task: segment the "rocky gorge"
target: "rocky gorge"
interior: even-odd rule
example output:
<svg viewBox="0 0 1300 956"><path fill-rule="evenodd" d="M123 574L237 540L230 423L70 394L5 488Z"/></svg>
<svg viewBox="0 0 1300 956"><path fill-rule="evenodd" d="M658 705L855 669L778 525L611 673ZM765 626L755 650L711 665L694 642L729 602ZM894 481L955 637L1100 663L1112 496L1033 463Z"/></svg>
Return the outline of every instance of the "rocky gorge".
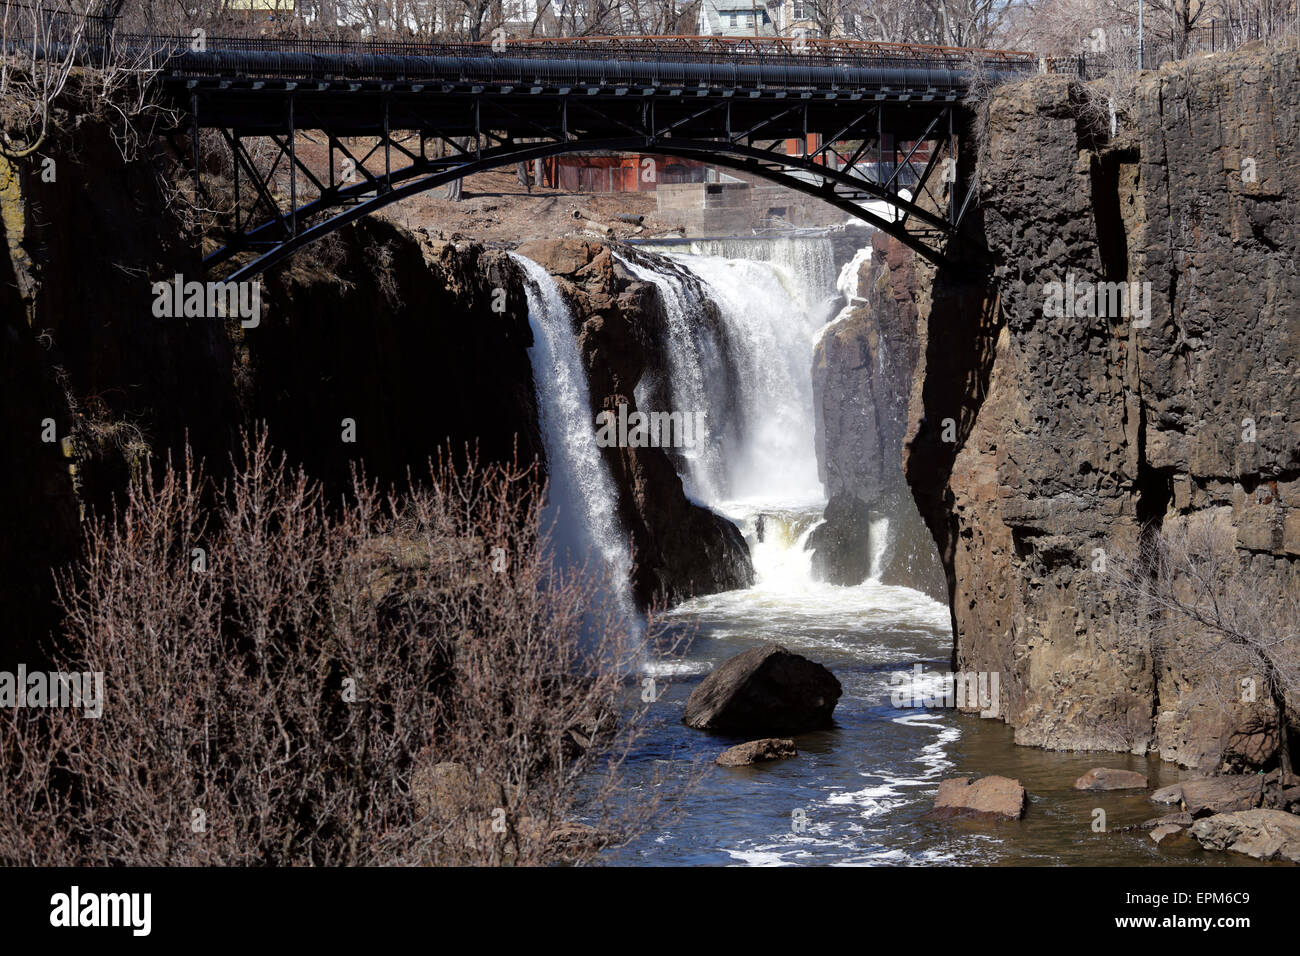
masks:
<svg viewBox="0 0 1300 956"><path fill-rule="evenodd" d="M930 266L879 233L839 274L844 302L800 316L817 334L793 360L810 393L812 458L815 510L760 504L726 513L717 501L745 498L743 486L705 498L700 482L727 470L666 448L619 445L600 449L637 607L687 605L703 616L722 608L721 640L759 635L774 592L746 593L762 575L832 610L823 620L792 600L791 620L831 646L864 615L823 584L894 600L907 588L947 603L955 671L1000 674L997 713L1027 747L1156 755L1200 775L1273 769L1283 728L1268 703L1236 693L1249 663L1208 656L1194 640L1157 646L1127 619L1103 570L1150 533L1213 514L1232 530L1231 550L1249 569L1260 603L1300 591L1300 330L1294 303L1300 83L1296 54L1250 52L1166 67L1138 78L1111 131L1098 117L1098 90L1056 75L997 89L976 115L981 188L976 216L983 252L959 268ZM80 521L107 512L141 469L191 447L219 478L238 449L239 429L264 423L289 457L337 493L360 463L371 480L400 484L437 454L548 462L530 278L519 256L539 266L564 304L592 413L679 405L674 293L687 293L701 325L697 396L730 395L709 408L729 451L776 425L762 464L781 463L782 442L805 423L772 415L738 429L740 381L783 365L788 340L736 343L739 316L721 317L723 295L661 256L590 236L513 243L442 239L377 218L348 227L264 277L266 310L256 330L217 320L146 319L150 281L199 268L169 198L162 153L117 162L108 131L87 120L57 154L75 172L50 185L14 165L2 168L7 257L0 261L6 434L0 607L16 625L4 656L30 659L54 622L51 572L76 555ZM884 648L839 707L860 711L895 656L932 660L931 602L917 602L880 624ZM831 733L841 681L821 672L790 679L815 712L789 721L721 720L691 712L695 732ZM1278 820L1256 816L1204 824L1201 818L1262 811L1259 802L1198 804L1198 782L1179 794L1206 845L1274 845ZM1147 289L1148 313L1051 315L1048 288L1102 280ZM1010 820L1024 812L1027 787L1002 776L940 787L947 814L965 801ZM724 766L782 759L809 748L783 739L743 742ZM706 665L726 677L721 650Z"/></svg>

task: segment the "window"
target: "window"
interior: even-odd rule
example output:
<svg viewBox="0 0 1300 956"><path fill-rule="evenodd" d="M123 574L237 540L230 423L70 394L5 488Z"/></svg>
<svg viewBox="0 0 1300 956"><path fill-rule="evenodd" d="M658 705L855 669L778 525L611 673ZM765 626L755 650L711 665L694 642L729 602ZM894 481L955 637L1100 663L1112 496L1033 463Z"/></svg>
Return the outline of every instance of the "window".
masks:
<svg viewBox="0 0 1300 956"><path fill-rule="evenodd" d="M792 4L792 16L794 20L802 20L807 19L807 13L805 7L805 3L800 0L795 0Z"/></svg>
<svg viewBox="0 0 1300 956"><path fill-rule="evenodd" d="M729 25L732 29L738 26L738 14L734 12L728 13Z"/></svg>

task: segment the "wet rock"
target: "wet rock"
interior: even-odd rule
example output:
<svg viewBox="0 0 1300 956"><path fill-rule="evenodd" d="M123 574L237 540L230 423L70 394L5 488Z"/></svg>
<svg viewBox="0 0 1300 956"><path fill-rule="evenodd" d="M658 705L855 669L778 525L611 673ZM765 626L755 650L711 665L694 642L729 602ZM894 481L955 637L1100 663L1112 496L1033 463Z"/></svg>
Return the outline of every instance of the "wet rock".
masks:
<svg viewBox="0 0 1300 956"><path fill-rule="evenodd" d="M715 761L717 765L727 767L745 766L760 762L796 757L798 752L793 740L786 738L763 738L735 746L723 752Z"/></svg>
<svg viewBox="0 0 1300 956"><path fill-rule="evenodd" d="M1158 844L1171 837L1181 834L1186 834L1187 827L1174 824L1164 824L1153 829L1149 835L1152 840Z"/></svg>
<svg viewBox="0 0 1300 956"><path fill-rule="evenodd" d="M916 279L909 250L879 232L873 235L871 257L860 260L854 299L816 343L813 361L813 381L818 465L829 496L823 523L809 538L808 547L813 553L812 571L817 579L840 585L858 585L870 575L876 545L870 541L869 524L873 517L889 518L888 540L882 551L881 583L909 586L937 600L947 600L947 584L934 542L902 477L901 463L908 397L919 350L916 307L910 293Z"/></svg>
<svg viewBox="0 0 1300 956"><path fill-rule="evenodd" d="M1183 827L1187 827L1191 825L1194 819L1190 813L1184 811L1180 812L1168 814L1163 816L1146 821L1141 826L1144 828L1150 828L1169 825L1173 825Z"/></svg>
<svg viewBox="0 0 1300 956"><path fill-rule="evenodd" d="M1133 771L1110 768L1095 768L1076 780L1074 786L1075 790L1098 791L1134 789L1145 789L1148 785L1148 777Z"/></svg>
<svg viewBox="0 0 1300 956"><path fill-rule="evenodd" d="M850 494L839 494L831 497L824 512L824 521L810 533L806 547L812 551L811 570L815 579L842 586L853 586L864 582L871 572L873 545L870 532L872 514L869 505Z"/></svg>
<svg viewBox="0 0 1300 956"><path fill-rule="evenodd" d="M1182 800L1182 784L1180 783L1158 789L1151 794L1149 798L1152 802L1166 804L1179 804Z"/></svg>
<svg viewBox="0 0 1300 956"><path fill-rule="evenodd" d="M841 684L825 667L774 644L764 644L731 658L712 671L692 693L687 702L683 721L692 728L737 733L772 731L794 733L821 728L830 724L834 708L842 692Z"/></svg>
<svg viewBox="0 0 1300 956"><path fill-rule="evenodd" d="M1024 789L1018 780L994 775L978 779L973 782L967 777L944 780L940 784L934 807L927 815L933 818L972 817L992 819L1018 819L1023 816L1026 797Z"/></svg>
<svg viewBox="0 0 1300 956"><path fill-rule="evenodd" d="M1213 815L1196 821L1191 828L1192 833L1204 848L1215 850L1237 852L1262 860L1283 859L1300 863L1300 816L1270 809L1254 809Z"/></svg>

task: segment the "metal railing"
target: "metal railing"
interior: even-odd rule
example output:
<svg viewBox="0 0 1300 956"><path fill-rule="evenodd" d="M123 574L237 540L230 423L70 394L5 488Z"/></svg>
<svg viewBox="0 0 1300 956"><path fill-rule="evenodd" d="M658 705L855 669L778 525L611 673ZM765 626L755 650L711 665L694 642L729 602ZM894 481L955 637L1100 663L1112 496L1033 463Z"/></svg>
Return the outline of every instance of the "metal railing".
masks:
<svg viewBox="0 0 1300 956"><path fill-rule="evenodd" d="M910 67L953 70L969 68L974 64L998 72L1030 72L1037 67L1034 55L1027 52L846 41L677 36L623 36L513 40L504 43L472 42L357 41L282 37L206 37L199 48L192 37L151 34L119 34L116 41L120 47L147 48L160 52L263 53L346 56L501 58L563 61L605 59L621 61L754 65L877 67Z"/></svg>
<svg viewBox="0 0 1300 956"><path fill-rule="evenodd" d="M1144 69L1157 69L1165 63L1179 61L1198 54L1225 52L1250 42L1264 38L1267 32L1258 16L1254 18L1226 20L1215 19L1182 34L1171 27L1163 30L1148 28L1144 31L1140 60ZM1098 77L1116 69L1129 70L1136 69L1139 59L1139 43L1136 29L1131 25L1107 33L1109 49L1083 52L1075 55L1048 58L1049 71L1078 73L1082 77Z"/></svg>

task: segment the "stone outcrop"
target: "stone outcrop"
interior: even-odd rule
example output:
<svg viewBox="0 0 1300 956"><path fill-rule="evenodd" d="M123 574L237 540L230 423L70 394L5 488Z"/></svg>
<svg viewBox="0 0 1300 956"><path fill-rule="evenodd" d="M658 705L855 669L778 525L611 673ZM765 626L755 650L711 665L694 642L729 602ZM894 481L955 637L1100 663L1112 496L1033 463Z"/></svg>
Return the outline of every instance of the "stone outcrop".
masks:
<svg viewBox="0 0 1300 956"><path fill-rule="evenodd" d="M933 818L973 817L986 819L1013 820L1023 816L1026 799L1025 790L1018 780L992 775L972 781L968 776L941 781L934 805L927 815Z"/></svg>
<svg viewBox="0 0 1300 956"><path fill-rule="evenodd" d="M823 728L831 723L833 710L842 692L841 684L825 667L774 644L764 644L732 657L709 673L689 696L682 721L692 728L740 734L770 732L798 733Z"/></svg>
<svg viewBox="0 0 1300 956"><path fill-rule="evenodd" d="M725 767L735 767L751 765L755 763L791 758L797 756L798 752L793 740L786 738L763 738L744 743L728 749L716 758L715 764Z"/></svg>
<svg viewBox="0 0 1300 956"><path fill-rule="evenodd" d="M635 548L634 592L642 605L657 601L673 603L691 596L750 586L754 573L743 535L732 522L688 499L671 460L663 448L610 447L602 449L619 493L619 514ZM517 250L553 274L567 297L578 326L579 342L586 369L594 414L626 404L628 415L637 410L634 389L656 360L656 351L663 340L664 314L656 287L631 277L617 265L608 246L572 239L531 241Z"/></svg>
<svg viewBox="0 0 1300 956"><path fill-rule="evenodd" d="M266 314L259 328L244 331L242 340L249 377L243 392L248 417L267 423L273 440L314 475L336 487L347 485L352 467L363 460L367 477L386 483L404 483L408 468L419 480L430 457L450 448L454 459L476 454L482 462L543 459L528 348L532 345L521 269L504 253L475 244L441 242L381 219L367 219L295 257L267 277ZM355 422L355 443L340 444L341 422L348 417ZM496 289L503 289L502 310L493 308Z"/></svg>
<svg viewBox="0 0 1300 956"><path fill-rule="evenodd" d="M1300 65L1295 50L1203 58L1142 74L1111 138L1096 96L1067 76L1044 76L995 90L986 117L976 220L992 258L961 271L918 265L921 354L909 409L904 472L936 541L951 591L959 669L1002 673L1002 712L1020 743L1058 749L1158 751L1162 757L1208 772L1268 764L1277 745L1277 720L1270 703L1242 700L1240 679L1249 669L1190 630L1158 649L1123 623L1103 574L1106 556L1133 549L1143 527L1178 528L1198 513L1219 516L1261 602L1300 589L1300 325L1297 318L1300 172L1293 117L1300 113ZM1136 282L1136 306L1056 314L1051 283Z"/></svg>
<svg viewBox="0 0 1300 956"><path fill-rule="evenodd" d="M1219 814L1196 821L1191 828L1191 832L1204 848L1240 853L1262 860L1285 860L1300 864L1300 816L1276 810L1255 809L1238 812Z"/></svg>
<svg viewBox="0 0 1300 956"><path fill-rule="evenodd" d="M115 496L151 456L180 452L185 440L212 453L210 474L218 474L230 451L231 422L236 416L232 347L221 324L204 320L154 318L151 282L180 272L196 278L200 261L175 216L167 211L160 173L166 164L151 151L127 161L119 153L112 123L80 112L79 74L69 80L69 93L54 107L49 138L39 153L22 160L0 159L0 415L0 528L0 615L7 624L0 640L0 670L20 661L38 662L56 620L52 570L77 557L83 515L110 511ZM55 163L52 182L42 176L46 159Z"/></svg>
<svg viewBox="0 0 1300 956"><path fill-rule="evenodd" d="M869 577L877 545L885 547L880 581L912 587L940 600L947 598L944 577L931 539L904 484L901 464L911 378L918 358L917 311L912 292L916 281L909 251L880 232L872 238L871 255L859 265L854 299L819 339L814 350L813 378L818 468L828 496L823 523L808 537L814 575L833 584L857 585ZM874 542L871 537L872 518L888 517L887 542Z"/></svg>
<svg viewBox="0 0 1300 956"><path fill-rule="evenodd" d="M1194 817L1251 809L1259 806L1264 796L1264 779L1257 775L1235 775L1214 778L1187 780L1181 784L1179 799L1182 808Z"/></svg>

